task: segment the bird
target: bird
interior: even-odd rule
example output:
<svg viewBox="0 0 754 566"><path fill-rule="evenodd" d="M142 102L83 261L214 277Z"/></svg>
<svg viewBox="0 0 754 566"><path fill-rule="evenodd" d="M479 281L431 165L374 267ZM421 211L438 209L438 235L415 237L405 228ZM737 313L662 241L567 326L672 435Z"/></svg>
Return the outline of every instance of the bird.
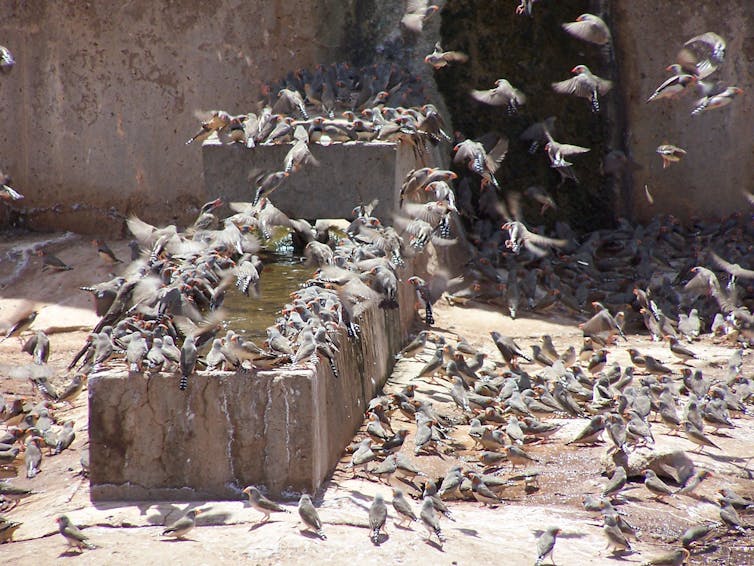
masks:
<svg viewBox="0 0 754 566"><path fill-rule="evenodd" d="M374 545L378 545L380 542L380 536L381 532L384 532L387 515L387 509L382 494L376 494L369 509L369 517L370 539Z"/></svg>
<svg viewBox="0 0 754 566"><path fill-rule="evenodd" d="M405 9L400 23L404 29L414 34L421 34L424 22L440 9L437 5L429 5L428 0L405 0Z"/></svg>
<svg viewBox="0 0 754 566"><path fill-rule="evenodd" d="M272 512L279 512L290 513L290 511L284 507L270 500L263 495L256 486L248 486L242 491L249 496L248 497L250 505L256 510L263 514L262 523L267 522L269 519Z"/></svg>
<svg viewBox="0 0 754 566"><path fill-rule="evenodd" d="M663 169L666 169L670 164L679 162L686 154L686 150L671 144L664 144L657 147L656 152L662 159L663 165Z"/></svg>
<svg viewBox="0 0 754 566"><path fill-rule="evenodd" d="M682 423L684 427L687 439L698 445L698 451L701 452L706 446L720 450L720 447L718 446L700 430L693 424L687 420Z"/></svg>
<svg viewBox="0 0 754 566"><path fill-rule="evenodd" d="M44 331L38 330L36 334L30 337L22 347L22 351L27 353L33 357L35 365L43 365L48 362L50 351L50 343L49 339Z"/></svg>
<svg viewBox="0 0 754 566"><path fill-rule="evenodd" d="M394 487L392 491L393 495L392 503L393 507L400 518L400 520L397 524L397 526L403 526L407 521L410 523L417 520L417 518L402 490Z"/></svg>
<svg viewBox="0 0 754 566"><path fill-rule="evenodd" d="M723 497L719 501L720 506L719 515L721 519L728 529L743 533L743 527L741 519L735 508L730 501Z"/></svg>
<svg viewBox="0 0 754 566"><path fill-rule="evenodd" d="M420 515L421 520L428 532L427 540L430 541L433 534L437 537L440 544L444 543L445 539L442 534L439 522L435 510L435 502L431 496L425 496L423 500Z"/></svg>
<svg viewBox="0 0 754 566"><path fill-rule="evenodd" d="M645 478L644 485L654 496L654 498L660 501L666 496L674 495L674 491L658 477L654 471L650 469L644 471Z"/></svg>
<svg viewBox="0 0 754 566"><path fill-rule="evenodd" d="M6 340L12 336L19 336L25 331L29 329L38 315L38 310L33 310L23 314L12 323L8 328L1 342Z"/></svg>
<svg viewBox="0 0 754 566"><path fill-rule="evenodd" d="M179 385L179 390L187 390L189 377L194 373L198 356L197 349L195 345L195 341L193 336L189 335L185 339L180 352L180 369L181 377Z"/></svg>
<svg viewBox="0 0 754 566"><path fill-rule="evenodd" d="M603 514L603 533L608 540L607 548L612 548L613 554L621 553L627 550L631 550L631 546L626 537L620 529L617 522L616 516L611 514Z"/></svg>
<svg viewBox="0 0 754 566"><path fill-rule="evenodd" d="M739 95L743 94L743 89L738 87L728 87L724 90L716 94L711 94L703 97L698 100L694 108L691 113L693 117L702 113L710 110L727 106Z"/></svg>
<svg viewBox="0 0 754 566"><path fill-rule="evenodd" d="M506 106L510 114L515 114L520 106L526 103L526 96L520 91L511 85L508 80L502 78L495 81L495 87L487 90L471 90L471 97L480 102L493 106Z"/></svg>
<svg viewBox="0 0 754 566"><path fill-rule="evenodd" d="M42 257L42 271L47 271L60 272L72 270L73 268L65 263L58 257L52 253L42 249L37 252L38 256Z"/></svg>
<svg viewBox="0 0 754 566"><path fill-rule="evenodd" d="M608 27L602 19L594 14L584 13L577 18L575 22L567 22L562 24L562 28L571 35L585 41L599 45L603 45L608 44L611 40L611 35Z"/></svg>
<svg viewBox="0 0 754 566"><path fill-rule="evenodd" d="M655 100L675 98L683 94L691 87L697 84L698 78L696 75L683 72L680 65L670 65L665 70L673 72L672 76L667 79L659 86L655 90L646 101L648 103Z"/></svg>
<svg viewBox="0 0 754 566"><path fill-rule="evenodd" d="M302 494L299 501L298 506L299 515L306 528L314 531L321 540L326 540L327 538L322 529L322 524L316 509L313 504L311 498L308 494Z"/></svg>
<svg viewBox="0 0 754 566"><path fill-rule="evenodd" d="M554 548L557 540L557 536L563 531L558 527L550 526L541 534L537 540L537 558L534 566L541 566L546 558L549 556L553 564L555 564L553 554Z"/></svg>
<svg viewBox="0 0 754 566"><path fill-rule="evenodd" d="M96 548L94 545L88 542L88 537L75 525L74 525L66 515L61 515L56 520L59 526L59 532L66 540L69 546L77 549L80 551L84 549L92 549Z"/></svg>
<svg viewBox="0 0 754 566"><path fill-rule="evenodd" d="M588 99L594 112L599 112L599 97L605 95L612 87L612 82L594 75L586 65L581 64L572 68L571 72L577 75L576 76L563 81L552 83L552 87L555 91L563 94L567 94Z"/></svg>
<svg viewBox="0 0 754 566"><path fill-rule="evenodd" d="M443 51L440 43L439 42L435 44L433 52L424 57L424 61L435 69L440 69L451 63L465 63L468 59L468 55L459 51Z"/></svg>
<svg viewBox="0 0 754 566"><path fill-rule="evenodd" d="M698 356L691 350L680 344L677 338L673 336L667 336L671 353L681 360L681 362L685 364L688 360L693 359L698 359Z"/></svg>
<svg viewBox="0 0 754 566"><path fill-rule="evenodd" d="M625 486L627 481L627 473L624 467L620 466L617 466L613 473L613 475L603 489L602 496L605 497L618 494Z"/></svg>
<svg viewBox="0 0 754 566"><path fill-rule="evenodd" d="M0 45L0 69L5 73L9 73L15 64L15 60L11 51L7 47Z"/></svg>
<svg viewBox="0 0 754 566"><path fill-rule="evenodd" d="M173 537L176 539L183 539L196 525L196 516L200 514L202 510L198 508L191 509L183 516L165 528L162 533L162 536L168 536Z"/></svg>
<svg viewBox="0 0 754 566"><path fill-rule="evenodd" d="M704 523L697 525L693 525L684 532L679 539L681 542L684 548L689 548L693 543L701 541L708 537L713 531L715 525L708 523Z"/></svg>
<svg viewBox="0 0 754 566"><path fill-rule="evenodd" d="M91 242L97 246L97 252L100 258L106 263L110 265L118 264L119 263L123 263L122 260L118 259L113 252L106 242L102 239L96 239Z"/></svg>
<svg viewBox="0 0 754 566"><path fill-rule="evenodd" d="M42 454L40 446L41 437L33 435L30 435L27 439L25 444L24 459L24 465L26 472L26 477L30 479L34 478L39 473L42 459Z"/></svg>
<svg viewBox="0 0 754 566"><path fill-rule="evenodd" d="M0 545L9 542L13 542L13 536L15 532L22 524L22 523L9 520L6 517L0 516Z"/></svg>

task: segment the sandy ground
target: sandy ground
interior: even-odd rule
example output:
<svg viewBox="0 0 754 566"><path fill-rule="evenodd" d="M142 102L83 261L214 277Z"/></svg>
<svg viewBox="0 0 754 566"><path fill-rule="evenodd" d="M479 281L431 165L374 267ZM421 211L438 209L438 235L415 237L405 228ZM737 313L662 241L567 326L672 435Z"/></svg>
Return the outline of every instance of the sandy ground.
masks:
<svg viewBox="0 0 754 566"><path fill-rule="evenodd" d="M75 420L76 438L71 448L58 456L45 457L41 474L30 481L21 475L11 480L14 485L35 490L5 517L22 523L11 544L0 546L0 563L19 565L50 563L71 559L81 564L163 564L166 560L191 564L243 563L254 564L416 564L473 564L489 561L501 564L534 564L536 533L553 524L564 530L555 548L556 564L639 564L677 545L673 541L689 525L706 520L719 521L715 490L729 486L750 497L754 494L751 459L754 454L754 419L738 415L728 436L714 436L722 451L689 452L696 447L682 437L668 435L662 423L652 424L658 447L685 449L697 465L711 469L715 475L701 486L699 500L676 495L663 503L654 501L640 482L633 483L621 511L643 531L633 554L615 558L607 551L599 517L582 509L582 495L599 493L606 480L598 471L605 446L581 447L563 445L585 425L585 419L557 419L564 425L550 443L525 447L538 461L526 471L538 473L538 490L527 494L520 484L505 490L502 504L491 509L468 501L449 502L455 521L441 521L446 543L425 542L426 530L415 522L408 528L395 527L390 487L346 469L347 452L322 493L315 499L328 538L324 542L302 531L294 503L286 504L291 514L274 514L269 523L258 525L259 514L245 502L159 503L91 503L87 480L80 475L80 457L87 445L87 405L83 394L72 407L55 407L57 421ZM59 244L59 256L75 268L60 274L42 273L36 255L20 271L6 252L20 243L0 243L0 321L31 300L44 307L33 328L64 331L51 334L53 383L64 384L70 377L63 371L96 319L89 305L89 296L76 287L104 280L113 268L102 263L90 243L72 237ZM461 335L496 359L500 357L488 336L491 329L515 337L526 350L545 333L552 335L559 350L573 344L579 349L582 340L573 320L556 315L514 321L487 307L454 307L438 304L436 328L449 339ZM712 544L692 554L691 564L754 564L754 529L745 536L730 535L719 529ZM478 467L466 425L458 425L452 434L453 454L413 457L412 434L402 450L427 474L437 478L456 462L471 470ZM7 397L21 395L38 400L19 367L30 363L14 338L0 343L0 392ZM383 494L389 505L388 536L379 547L369 543L366 512L375 493ZM692 362L710 376L723 375L719 365L731 355L731 348L705 337L692 346L701 358ZM83 528L96 548L82 553L66 552L65 540L57 533L56 517L64 512ZM187 540L177 542L160 537L164 525L196 505L205 510ZM650 343L645 337L631 336L628 343L611 348L609 358L625 366L629 361L625 348L630 345L669 363L673 360L665 346ZM421 383L418 397L432 400L440 412L454 418L461 416L449 400L447 385ZM398 390L419 372L421 360L401 359L384 391ZM416 499L418 490L394 477L391 483ZM110 244L119 256L128 257L125 241ZM393 428L415 428L396 413ZM751 375L751 359L745 356L745 375ZM743 518L754 526L754 513ZM33 248L36 238L21 242ZM411 501L418 515L420 501ZM539 368L527 365L530 374ZM500 473L507 478L507 464Z"/></svg>

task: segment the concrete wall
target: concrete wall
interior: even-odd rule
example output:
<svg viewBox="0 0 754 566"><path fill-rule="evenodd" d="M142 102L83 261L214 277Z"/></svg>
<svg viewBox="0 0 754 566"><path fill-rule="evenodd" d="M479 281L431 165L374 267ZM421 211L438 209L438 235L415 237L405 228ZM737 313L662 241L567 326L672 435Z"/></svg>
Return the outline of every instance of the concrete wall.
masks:
<svg viewBox="0 0 754 566"><path fill-rule="evenodd" d="M71 229L90 232L120 230L121 224L106 216L107 208L116 207L122 214L137 212L150 222L166 221L175 215L187 220L206 199L201 181L202 162L199 145L183 146L198 126L194 111L217 108L240 112L251 108L258 97L261 81L274 80L291 70L340 59L339 52L352 0L254 0L200 1L100 0L93 2L0 1L0 42L11 49L18 62L10 74L0 76L0 168L12 175L15 187L27 197L21 205L33 209L62 203L62 212L30 214L30 226L42 229Z"/></svg>
<svg viewBox="0 0 754 566"><path fill-rule="evenodd" d="M306 166L296 173L292 173L270 197L276 207L293 217L310 219L325 218L352 218L352 208L359 203L367 203L376 198L380 202L373 214L388 221L390 215L398 206L400 189L407 173L412 169L424 166L411 148L402 144L357 142L348 144L311 145L311 152L319 162L319 166ZM202 147L205 190L207 194L216 195L227 201L253 201L255 187L246 180L250 171L270 172L282 169L284 157L292 146L288 144L256 147L248 149L238 144L225 146L208 142ZM427 155L427 163L431 164L437 161L434 155Z"/></svg>
<svg viewBox="0 0 754 566"><path fill-rule="evenodd" d="M361 340L349 340L342 331L336 362L341 376L337 380L326 363L310 368L243 374L198 374L191 377L187 392L178 389L178 376L162 374L151 377L110 372L89 377L90 484L93 500L212 499L240 499L242 489L249 484L264 484L275 497L287 492L316 491L341 457L343 449L361 424L367 403L383 385L392 368L394 355L400 348L414 317L414 290L405 280L411 274L406 270L399 291L400 310L369 309L357 322L361 325Z"/></svg>
<svg viewBox="0 0 754 566"><path fill-rule="evenodd" d="M693 215L716 216L747 208L740 191L754 191L754 45L754 2L746 0L724 2L632 0L628 2L613 2L613 30L616 40L628 126L627 139L631 156L644 167L633 174L633 212L639 218L648 218L658 212L669 212L682 217ZM675 61L676 54L686 40L707 31L713 31L728 40L725 65L713 76L729 85L742 87L746 92L726 108L714 110L692 117L690 111L693 96L681 100L644 102L667 77L664 68ZM682 161L664 170L655 147L664 143L673 143L689 152ZM651 206L643 195L646 184L656 203Z"/></svg>

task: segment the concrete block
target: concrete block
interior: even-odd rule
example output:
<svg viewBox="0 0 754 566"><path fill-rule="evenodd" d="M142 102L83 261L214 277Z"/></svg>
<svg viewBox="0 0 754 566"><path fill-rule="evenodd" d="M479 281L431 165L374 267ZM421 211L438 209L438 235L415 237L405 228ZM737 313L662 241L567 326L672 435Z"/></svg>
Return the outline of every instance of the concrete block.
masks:
<svg viewBox="0 0 754 566"><path fill-rule="evenodd" d="M154 500L239 499L246 484L263 484L274 497L300 491L315 492L338 462L344 448L363 421L365 405L378 392L391 372L395 354L400 348L414 319L414 291L406 281L411 272L405 269L399 289L399 309L387 311L375 307L365 312L357 321L361 328L360 339L351 339L341 330L336 362L341 378L336 379L327 363L255 373L202 372L191 377L187 392L179 391L177 375L161 374L151 377L115 372L94 373L89 379L90 486L93 500Z"/></svg>
<svg viewBox="0 0 754 566"><path fill-rule="evenodd" d="M319 162L319 166L306 166L286 179L284 183L272 194L271 199L277 207L292 217L309 219L326 218L350 218L355 204L367 203L376 198L380 200L374 215L386 219L398 206L400 188L407 173L412 169L424 166L415 157L413 149L402 144L375 142L350 142L327 145L311 144L311 152ZM249 201L253 199L255 187L248 182L249 173L271 172L283 169L283 159L292 146L288 144L247 148L239 144L223 145L219 143L205 142L202 149L204 171L205 193L232 201Z"/></svg>

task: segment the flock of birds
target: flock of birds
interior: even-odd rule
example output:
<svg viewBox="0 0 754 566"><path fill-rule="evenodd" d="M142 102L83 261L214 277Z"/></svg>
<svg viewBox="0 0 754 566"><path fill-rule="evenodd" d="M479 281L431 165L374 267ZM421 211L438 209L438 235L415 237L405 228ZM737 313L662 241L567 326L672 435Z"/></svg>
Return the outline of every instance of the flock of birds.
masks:
<svg viewBox="0 0 754 566"><path fill-rule="evenodd" d="M685 364L697 358L692 344L707 331L734 345L750 346L754 272L740 266L752 261L750 217L739 213L719 222L695 220L687 227L671 216L657 217L644 227L621 220L616 228L577 236L564 221L555 223L555 233L547 237L524 223L519 196L504 193L496 174L510 141L494 133L474 140L448 136L436 107L426 103L420 80L392 64L378 64L356 70L344 63L290 73L278 84L265 86L258 111L240 115L213 110L187 144L215 136L222 142L246 145L292 144L280 170L254 176L251 202L228 203L235 214L219 219L220 198L206 203L190 228L152 226L133 216L126 221L133 236L131 263L121 262L103 240L94 241L101 258L119 269L117 278L83 289L92 293L100 320L69 367L75 374L66 390L57 393L44 372L37 372L31 381L46 402L34 405L23 399L0 400L0 414L7 430L0 440L0 463L13 466L22 456L28 479L41 470L43 446L58 454L74 441L73 423L56 424L50 403L75 401L90 372L121 365L146 377L172 371L184 391L197 369L243 371L325 360L336 378L339 339L359 339L358 317L369 307L396 308L404 258L433 246L462 245L470 259L453 279L443 270L426 279L409 277L428 328L435 324L431 306L444 294L454 305L480 301L501 306L514 319L523 311L543 312L558 305L583 318L591 305L595 312L581 325L585 342L559 353L547 335L526 354L511 338L493 332L491 338L503 362L491 362L487 353L461 339L454 344L426 329L400 353L403 359L431 354L410 385L370 402L364 438L354 448L348 466L392 487L392 506L401 524L418 521L443 544L442 519L452 518L446 500L473 499L484 505L500 505L504 491L521 484L527 492L537 491L537 472L526 471L537 457L524 447L544 443L563 426L550 417L590 418L586 426L568 445L594 444L606 435L613 472L598 497L585 497L585 508L602 516L604 535L615 554L627 551L636 532L619 509L635 471L628 465L631 454L654 444L658 421L702 450L720 450L711 436L736 426L733 416L745 415L754 399L754 386L742 370L743 350L734 350L724 380L709 380L698 367L677 372L661 360L630 349L631 367L608 364L615 342L643 324L654 339L668 341L668 353ZM392 228L371 215L375 203L357 205L352 222L344 232L287 216L273 205L269 195L305 166L317 166L308 145L377 141L408 143L426 161L428 146L453 141L452 170L426 166L407 174ZM259 292L262 244L278 239L283 229L316 272L295 292L260 346L223 327L222 303L231 286L252 297ZM687 41L672 74L648 99L676 98L691 89L702 89L692 114L726 106L742 89L708 82L723 61L726 41L710 31ZM647 564L683 564L694 546L722 528L740 534L747 527L737 512L754 504L725 488L719 498L719 523L695 524L679 538L679 547ZM643 469L645 490L654 498L693 496L710 471L670 469ZM555 141L552 118L531 126L521 138L536 151L541 146L564 180L577 180L568 159L589 149ZM557 92L586 98L594 112L612 84L577 64L574 77L551 85ZM467 432L476 464L452 467L441 479L428 478L416 461L454 451L459 429ZM504 78L491 89L471 91L474 100L515 112L527 97ZM571 35L599 46L611 43L610 30L598 16L586 14L562 26ZM369 510L370 539L377 545L383 540L388 511L384 495L376 494ZM438 7L411 0L401 24L415 34ZM422 379L445 386L454 408L436 408L419 394ZM297 507L303 524L325 540L322 523L309 495L303 494ZM48 362L50 342L40 330L22 344L40 368ZM243 491L264 518L287 510L250 485ZM60 532L72 547L92 548L85 534L65 516L57 518ZM424 61L436 69L468 60L466 53L443 51L439 43ZM551 556L561 529L550 526L537 541L537 564ZM182 539L195 525L200 509L193 509L162 533ZM524 194L545 212L558 208L543 188L532 187ZM32 492L0 482L0 496L9 508ZM390 483L396 474L423 499L418 517L404 491ZM5 340L29 329L38 313L32 310L7 330ZM50 252L41 251L43 271L71 269ZM668 144L657 149L665 163L679 160L684 151ZM0 517L0 541L9 541L18 524ZM534 0L523 0L516 12L531 15ZM3 181L2 199L22 198ZM513 473L506 479L496 472L507 461ZM396 426L399 413L410 428ZM670 488L656 472L680 486ZM2 47L3 70L10 54Z"/></svg>

